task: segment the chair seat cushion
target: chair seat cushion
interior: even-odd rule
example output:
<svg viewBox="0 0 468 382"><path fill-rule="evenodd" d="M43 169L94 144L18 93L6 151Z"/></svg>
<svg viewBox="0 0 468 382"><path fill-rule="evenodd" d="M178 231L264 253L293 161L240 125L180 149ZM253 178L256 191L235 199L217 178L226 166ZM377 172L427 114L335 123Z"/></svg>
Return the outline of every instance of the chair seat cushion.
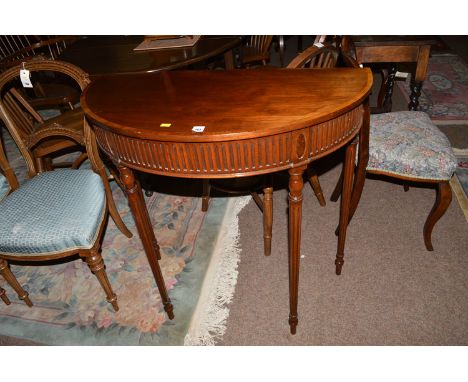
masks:
<svg viewBox="0 0 468 382"><path fill-rule="evenodd" d="M101 178L91 170L81 170L61 169L42 173L31 179L0 202L0 253L10 255L28 255L53 254L78 249L88 249L94 246L106 209L106 202L105 193Z"/></svg>
<svg viewBox="0 0 468 382"><path fill-rule="evenodd" d="M8 182L5 176L2 175L4 174L0 174L0 200L1 200L7 195L10 190L10 187Z"/></svg>
<svg viewBox="0 0 468 382"><path fill-rule="evenodd" d="M426 113L414 111L403 111L371 115L370 123L369 161L367 170L410 178L430 180L450 180L457 166L457 162L450 144L447 138L432 122Z"/></svg>

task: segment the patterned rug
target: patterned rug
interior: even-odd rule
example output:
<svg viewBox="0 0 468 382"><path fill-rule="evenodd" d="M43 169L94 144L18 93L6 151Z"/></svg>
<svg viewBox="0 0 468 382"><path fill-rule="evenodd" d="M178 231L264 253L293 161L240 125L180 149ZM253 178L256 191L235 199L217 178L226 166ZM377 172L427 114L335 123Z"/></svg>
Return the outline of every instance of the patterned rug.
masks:
<svg viewBox="0 0 468 382"><path fill-rule="evenodd" d="M104 292L95 277L84 262L78 259L60 264L43 266L11 266L13 272L30 295L35 307L29 308L19 300L13 290L0 277L0 284L7 292L12 303L9 307L0 303L0 334L51 345L182 345L186 336L191 344L212 343L214 338L223 334L228 311L225 305L232 296L236 280L239 251L236 247L238 231L237 224L237 215L249 198L212 198L208 213L201 212L201 198L156 193L146 200L148 208L161 249L162 259L160 263L168 291L174 305L175 320L170 321L164 312L160 297L124 195L114 181L112 188L117 206L125 223L135 235L130 239L123 236L110 218L103 241L102 253L110 281L118 298L120 309L116 314L106 301ZM21 183L25 181L26 167L8 133L4 132L7 155ZM208 268L215 273L220 269L226 275L225 280L211 276L209 286L204 278ZM208 300L198 301L201 291ZM219 227L232 227L227 233ZM217 263L215 267L209 264L213 261Z"/></svg>
<svg viewBox="0 0 468 382"><path fill-rule="evenodd" d="M468 66L458 55L446 54L444 55L434 55L430 58L427 77L423 84L420 98L419 110L427 112L436 123L449 123L466 122L468 119ZM411 75L405 82L397 82L399 87L409 103Z"/></svg>
<svg viewBox="0 0 468 382"><path fill-rule="evenodd" d="M454 151L458 161L458 165L454 176L451 181L451 185L455 195L465 216L467 223L468 221L468 149L454 149Z"/></svg>

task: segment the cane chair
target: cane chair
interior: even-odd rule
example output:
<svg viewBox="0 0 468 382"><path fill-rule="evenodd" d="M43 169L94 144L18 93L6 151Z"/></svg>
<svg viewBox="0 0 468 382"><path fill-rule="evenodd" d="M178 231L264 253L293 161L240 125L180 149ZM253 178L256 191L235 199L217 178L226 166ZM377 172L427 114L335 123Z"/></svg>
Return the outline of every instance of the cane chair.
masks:
<svg viewBox="0 0 468 382"><path fill-rule="evenodd" d="M87 153L86 149L84 133L85 120L83 111L79 107L45 121L38 113L21 95L16 89L20 69L23 64L9 69L0 75L0 100L2 107L2 119L19 149L28 166L28 176L33 177L36 173L52 169L52 158L68 151L78 151L82 153L74 162L72 168L77 168L86 157ZM25 68L33 74L41 72L52 72L66 75L76 82L79 89L83 90L90 81L88 75L76 66L61 61L41 60L24 63ZM120 231L128 237L133 236L123 222L116 208L104 166L100 160L95 169L101 177L104 185L109 212Z"/></svg>
<svg viewBox="0 0 468 382"><path fill-rule="evenodd" d="M270 49L273 40L273 36L259 35L254 36L249 36L244 45L241 47L240 58L241 67L247 68L253 65L266 65L270 58Z"/></svg>
<svg viewBox="0 0 468 382"><path fill-rule="evenodd" d="M84 260L95 275L105 292L108 301L117 312L118 308L117 298L109 282L100 250L102 237L108 216L109 194L106 190L106 177L98 152L94 134L85 120L84 125L84 137L75 133L72 129L60 128L46 129L33 137L32 145L56 136L64 137L85 144L92 169L63 169L38 173L34 166L32 148L19 139L12 125L11 111L2 99L0 103L0 114L19 147L27 165L30 178L16 190L4 198L0 203L0 273L18 295L28 306L32 306L31 300L10 269L9 262L35 264L71 257L77 254ZM41 69L57 69L56 63L49 63ZM70 68L70 75L75 75ZM3 77L4 82L9 77Z"/></svg>
<svg viewBox="0 0 468 382"><path fill-rule="evenodd" d="M430 186L435 184L436 192L436 200L424 224L423 235L425 246L428 251L433 251L432 238L432 232L435 224L444 214L452 200L452 193L449 182L457 166L457 162L450 144L447 138L432 122L426 113L417 111L402 111L370 115L370 130L368 142L360 141L365 147L357 161L366 160L368 152L368 159L366 173L382 175L408 182L414 182ZM356 209L363 190L364 182L354 185L349 217L350 222ZM359 63L351 56L343 53L343 60L348 66L359 67ZM331 197L331 201L337 201L340 194L342 176ZM405 191L409 190L405 186Z"/></svg>

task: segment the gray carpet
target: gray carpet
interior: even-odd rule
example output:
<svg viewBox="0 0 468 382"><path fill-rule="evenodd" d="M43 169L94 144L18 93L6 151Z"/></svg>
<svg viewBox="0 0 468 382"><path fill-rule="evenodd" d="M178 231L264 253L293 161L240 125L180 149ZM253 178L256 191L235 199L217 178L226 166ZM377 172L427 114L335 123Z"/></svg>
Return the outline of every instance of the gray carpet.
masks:
<svg viewBox="0 0 468 382"><path fill-rule="evenodd" d="M288 302L287 213L287 190L274 191L274 205L273 250L270 257L263 256L261 215L253 201L240 213L241 244L242 250L238 281L225 335L218 345L468 345L468 253L467 248L468 226L455 199L433 231L434 252L427 252L424 246L422 228L435 197L435 190L412 188L405 193L402 186L383 181L367 179L359 207L348 231L343 272L341 276L335 276L334 268L337 240L333 232L338 219L339 204L330 202L324 207L320 207L308 184L305 188L304 195L301 253L304 257L301 262L299 298L299 325L295 336L290 335L287 321L289 308ZM336 168L320 177L325 194L329 196L339 175L340 168Z"/></svg>

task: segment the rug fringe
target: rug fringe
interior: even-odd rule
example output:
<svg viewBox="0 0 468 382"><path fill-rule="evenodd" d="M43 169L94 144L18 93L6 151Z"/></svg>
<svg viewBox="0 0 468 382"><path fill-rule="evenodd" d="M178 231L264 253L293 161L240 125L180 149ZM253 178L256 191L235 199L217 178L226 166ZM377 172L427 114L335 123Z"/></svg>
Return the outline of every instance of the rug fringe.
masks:
<svg viewBox="0 0 468 382"><path fill-rule="evenodd" d="M238 266L240 259L239 235L238 214L251 200L251 196L243 196L230 198L217 241L203 284L198 302L190 325L184 341L184 345L215 345L216 340L224 335L226 328L226 322L229 315L229 310L227 306L232 300L237 282Z"/></svg>

